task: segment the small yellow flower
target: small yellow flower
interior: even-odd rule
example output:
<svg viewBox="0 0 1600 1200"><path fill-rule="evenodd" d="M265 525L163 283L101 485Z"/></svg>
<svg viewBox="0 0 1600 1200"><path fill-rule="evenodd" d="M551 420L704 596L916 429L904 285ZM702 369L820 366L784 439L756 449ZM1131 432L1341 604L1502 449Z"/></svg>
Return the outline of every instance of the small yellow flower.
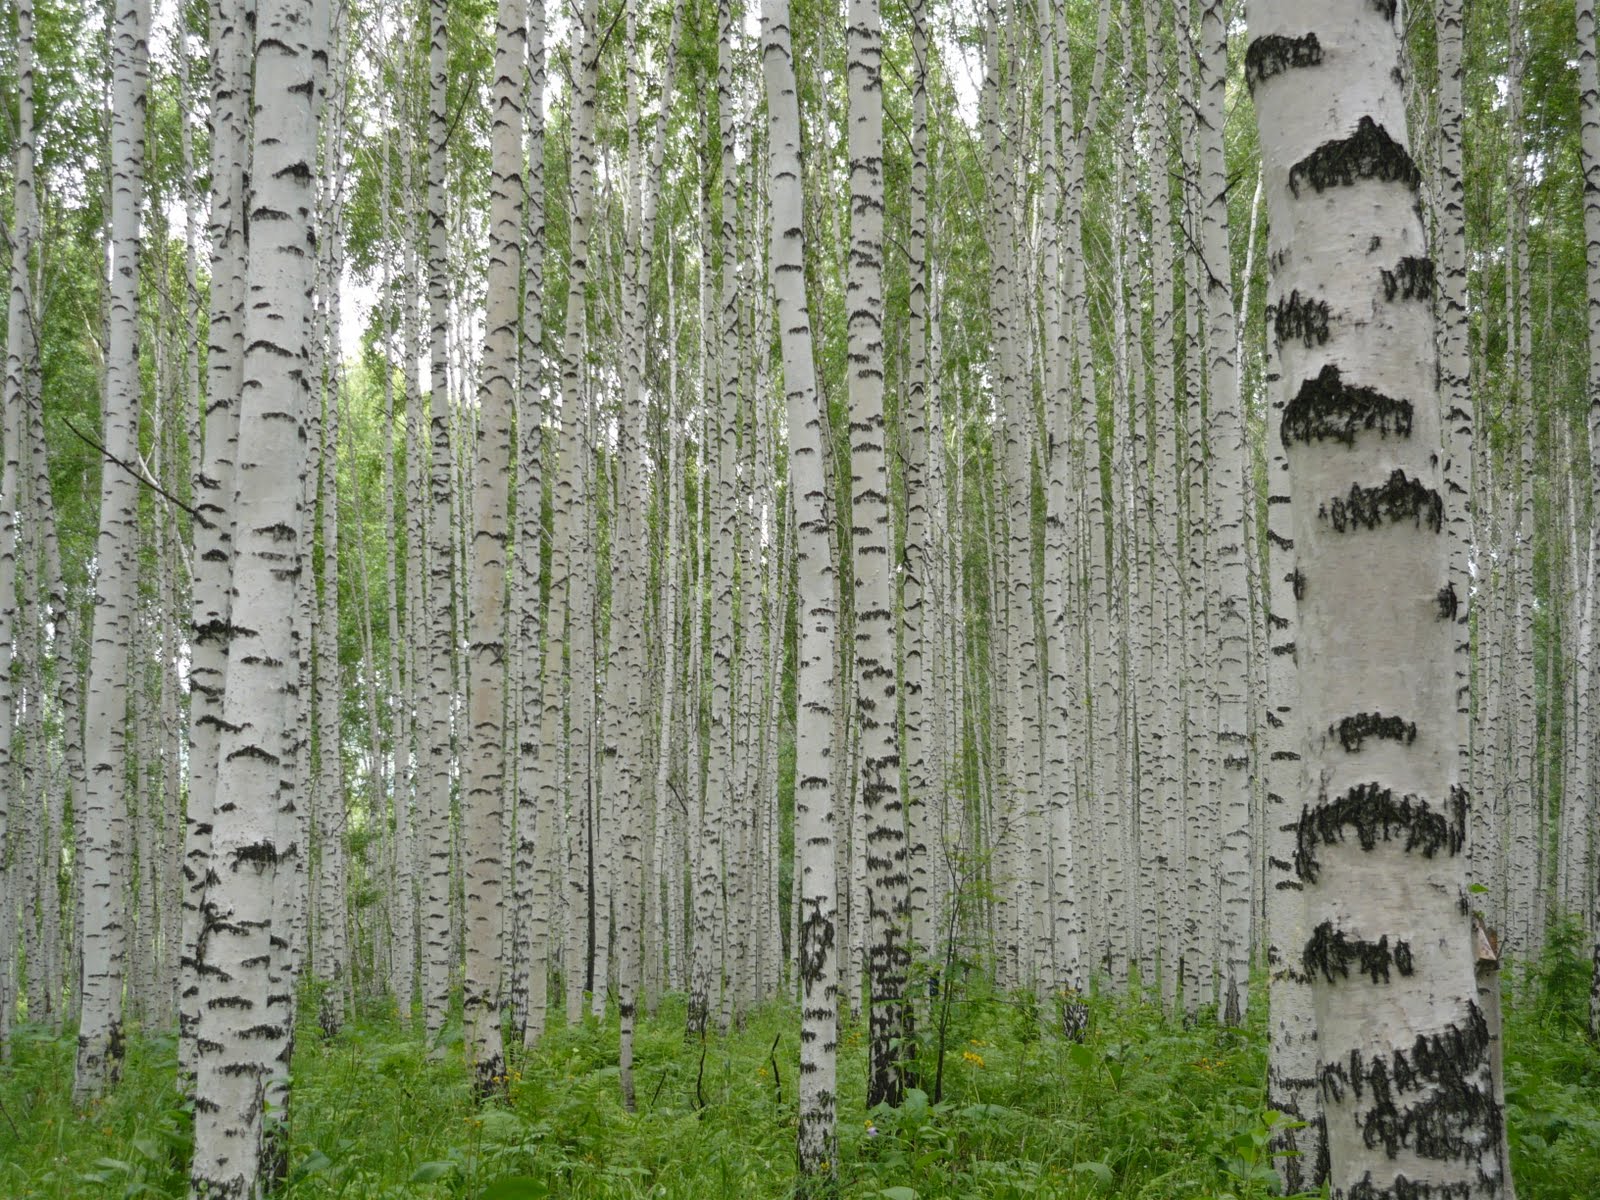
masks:
<svg viewBox="0 0 1600 1200"><path fill-rule="evenodd" d="M963 1059L968 1063L978 1068L982 1068L986 1065L982 1056L970 1050L963 1051Z"/></svg>

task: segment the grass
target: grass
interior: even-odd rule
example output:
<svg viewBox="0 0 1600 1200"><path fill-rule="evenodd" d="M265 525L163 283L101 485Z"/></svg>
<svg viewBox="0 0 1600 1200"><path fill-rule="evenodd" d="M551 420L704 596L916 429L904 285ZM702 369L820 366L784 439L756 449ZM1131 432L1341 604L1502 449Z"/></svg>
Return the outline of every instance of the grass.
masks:
<svg viewBox="0 0 1600 1200"><path fill-rule="evenodd" d="M639 1112L620 1107L614 1022L557 1029L536 1052L513 1062L507 1106L475 1108L456 1045L433 1057L394 1020L366 1019L324 1042L306 1021L295 1061L293 1134L285 1198L664 1198L748 1200L792 1195L797 1037L794 1010L774 1005L752 1015L742 1030L706 1045L685 1043L682 1000L670 999L640 1027L636 1053ZM902 1200L933 1198L1252 1198L1274 1195L1264 1098L1264 1006L1258 1002L1242 1031L1174 1021L1150 1004L1096 1000L1085 1045L1045 1036L1032 1005L978 991L956 1007L939 1103L917 1090L900 1110L864 1111L864 1029L850 1024L841 1041L839 1172L842 1196ZM23 1026L0 1078L0 1196L8 1198L183 1196L189 1120L175 1093L176 1045L170 1036L134 1040L121 1086L80 1116L71 1106L72 1041ZM1588 1198L1600 1173L1600 1051L1582 1035L1587 969L1559 932L1546 966L1519 989L1507 1032L1508 1123L1521 1200Z"/></svg>

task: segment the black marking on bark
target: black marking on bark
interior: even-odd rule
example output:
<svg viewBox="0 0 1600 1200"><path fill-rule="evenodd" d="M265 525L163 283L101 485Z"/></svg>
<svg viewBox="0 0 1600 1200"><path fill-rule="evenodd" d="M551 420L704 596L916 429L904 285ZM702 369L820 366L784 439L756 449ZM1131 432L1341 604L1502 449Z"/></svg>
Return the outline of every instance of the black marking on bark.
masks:
<svg viewBox="0 0 1600 1200"><path fill-rule="evenodd" d="M1321 868L1316 856L1317 846L1343 843L1347 830L1354 830L1363 850L1371 852L1379 841L1403 840L1403 849L1430 858L1442 850L1452 855L1459 854L1465 844L1467 806L1464 790L1454 788L1445 813L1411 793L1397 799L1390 789L1372 783L1358 785L1334 800L1304 807L1296 831L1295 873L1305 882L1316 883Z"/></svg>
<svg viewBox="0 0 1600 1200"><path fill-rule="evenodd" d="M1325 344L1329 336L1330 307L1325 300L1302 297L1298 290L1294 290L1288 299L1273 307L1269 313L1278 346L1295 339L1301 340L1306 348Z"/></svg>
<svg viewBox="0 0 1600 1200"><path fill-rule="evenodd" d="M1439 590L1436 596L1438 617L1442 620L1456 620L1459 610L1459 599L1452 581Z"/></svg>
<svg viewBox="0 0 1600 1200"><path fill-rule="evenodd" d="M274 844L268 840L239 847L234 853L235 864L242 863L251 863L260 867L275 866L278 860L278 852Z"/></svg>
<svg viewBox="0 0 1600 1200"><path fill-rule="evenodd" d="M1376 943L1349 937L1341 930L1336 930L1331 921L1325 921L1315 929L1303 951L1303 965L1309 977L1320 973L1330 983L1349 978L1352 965L1370 978L1373 984L1389 983L1391 967L1405 978L1414 973L1414 962L1410 944L1398 938L1392 947L1386 933Z"/></svg>
<svg viewBox="0 0 1600 1200"><path fill-rule="evenodd" d="M1308 183L1318 194L1332 186L1352 186L1359 180L1372 179L1384 182L1398 182L1415 192L1420 186L1420 172L1408 151L1391 137L1385 128L1368 116L1362 116L1354 133L1347 138L1331 140L1322 144L1290 169L1288 182L1292 193L1298 197L1301 183Z"/></svg>
<svg viewBox="0 0 1600 1200"><path fill-rule="evenodd" d="M1378 1186L1369 1170L1348 1193L1349 1200L1471 1200L1472 1189L1470 1184L1463 1182L1435 1184L1425 1181L1413 1181L1403 1175L1397 1175L1393 1188Z"/></svg>
<svg viewBox="0 0 1600 1200"><path fill-rule="evenodd" d="M1301 37L1293 38L1275 34L1266 35L1253 40L1246 51L1245 77L1252 94L1258 84L1288 70L1316 66L1322 62L1322 52L1316 33L1309 33Z"/></svg>
<svg viewBox="0 0 1600 1200"><path fill-rule="evenodd" d="M820 981L823 967L833 949L835 938L835 923L826 919L818 906L807 917L800 930L800 952L799 957L800 977L803 982L810 984Z"/></svg>
<svg viewBox="0 0 1600 1200"><path fill-rule="evenodd" d="M1301 602L1304 598L1306 589L1305 575L1296 568L1287 577L1287 581L1290 583L1294 599Z"/></svg>
<svg viewBox="0 0 1600 1200"><path fill-rule="evenodd" d="M1400 259L1393 271L1385 269L1380 271L1386 301L1427 300L1433 297L1435 290L1435 269L1432 260L1426 257L1408 256Z"/></svg>
<svg viewBox="0 0 1600 1200"><path fill-rule="evenodd" d="M1287 448L1297 441L1306 443L1329 438L1348 446L1353 445L1357 432L1375 430L1382 436L1394 435L1409 437L1412 431L1413 409L1409 401L1393 398L1372 387L1343 383L1341 369L1329 363L1316 377L1303 381L1296 396L1284 407L1280 428L1281 443Z"/></svg>
<svg viewBox="0 0 1600 1200"><path fill-rule="evenodd" d="M1395 524L1409 519L1419 526L1424 525L1432 532L1439 533L1442 527L1444 504L1440 494L1420 481L1407 476L1403 470L1396 468L1385 484L1375 487L1354 484L1345 496L1337 497L1319 508L1319 517L1330 522L1336 532L1343 533L1358 529L1375 529L1381 524Z"/></svg>
<svg viewBox="0 0 1600 1200"><path fill-rule="evenodd" d="M1383 1147L1391 1161L1406 1147L1425 1159L1440 1162L1467 1162L1500 1142L1503 1115L1495 1099L1489 1075L1490 1030L1479 1007L1469 1002L1465 1021L1432 1034L1418 1035L1409 1048L1366 1058L1356 1049L1344 1060L1325 1064L1320 1071L1324 1102L1339 1103L1347 1090L1364 1103L1355 1109L1366 1147ZM1428 1197L1449 1194L1435 1191L1413 1193ZM1368 1197L1382 1197L1386 1191L1366 1191Z"/></svg>
<svg viewBox="0 0 1600 1200"><path fill-rule="evenodd" d="M1370 0L1372 7L1389 21L1393 22L1397 12L1397 0Z"/></svg>
<svg viewBox="0 0 1600 1200"><path fill-rule="evenodd" d="M1337 738L1344 750L1350 753L1359 752L1367 739L1386 740L1408 745L1416 741L1417 725L1392 716L1386 717L1376 712L1371 712L1344 717L1336 724L1329 727L1328 736Z"/></svg>

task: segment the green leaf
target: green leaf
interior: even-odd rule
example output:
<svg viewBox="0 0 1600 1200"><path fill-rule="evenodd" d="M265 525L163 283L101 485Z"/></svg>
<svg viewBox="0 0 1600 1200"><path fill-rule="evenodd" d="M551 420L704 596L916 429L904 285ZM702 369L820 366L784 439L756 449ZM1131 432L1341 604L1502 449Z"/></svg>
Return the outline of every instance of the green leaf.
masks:
<svg viewBox="0 0 1600 1200"><path fill-rule="evenodd" d="M329 1156L319 1149L314 1149L295 1169L291 1178L299 1178L324 1172L333 1166L333 1161Z"/></svg>
<svg viewBox="0 0 1600 1200"><path fill-rule="evenodd" d="M436 1181L443 1178L454 1170L455 1164L447 1161L433 1161L422 1163L415 1171L410 1179L410 1183L427 1183Z"/></svg>
<svg viewBox="0 0 1600 1200"><path fill-rule="evenodd" d="M488 1184L479 1195L479 1200L542 1200L549 1195L547 1185L539 1179L529 1176L507 1176Z"/></svg>
<svg viewBox="0 0 1600 1200"><path fill-rule="evenodd" d="M914 1188L903 1186L894 1186L882 1190L879 1194L882 1200L919 1200L919 1195Z"/></svg>
<svg viewBox="0 0 1600 1200"><path fill-rule="evenodd" d="M1068 1048L1067 1054L1070 1065L1077 1070L1084 1071L1091 1070L1096 1064L1096 1055L1088 1046L1081 1043L1073 1043Z"/></svg>
<svg viewBox="0 0 1600 1200"><path fill-rule="evenodd" d="M1072 1170L1078 1173L1092 1176L1097 1183L1109 1186L1114 1182L1114 1175L1112 1171L1106 1164L1096 1161L1074 1163Z"/></svg>
<svg viewBox="0 0 1600 1200"><path fill-rule="evenodd" d="M163 1149L155 1139L147 1136L138 1136L133 1139L132 1146L140 1155L149 1161L157 1163L164 1161L165 1155Z"/></svg>

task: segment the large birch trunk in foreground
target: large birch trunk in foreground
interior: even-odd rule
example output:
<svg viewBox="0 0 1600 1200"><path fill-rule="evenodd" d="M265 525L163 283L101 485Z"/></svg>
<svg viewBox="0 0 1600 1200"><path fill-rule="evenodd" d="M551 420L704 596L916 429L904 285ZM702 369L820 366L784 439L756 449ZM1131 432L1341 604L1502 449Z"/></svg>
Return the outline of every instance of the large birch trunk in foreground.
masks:
<svg viewBox="0 0 1600 1200"><path fill-rule="evenodd" d="M1420 175L1410 155L1394 13L1374 4L1333 9L1305 0L1258 0L1252 5L1246 75L1255 95L1271 215L1273 301L1279 321L1304 322L1310 336L1284 340L1280 351L1286 403L1275 431L1287 453L1296 564L1300 725L1308 757L1308 787L1295 832L1294 871L1307 896L1309 936L1297 955L1313 989L1332 1197L1506 1197L1510 1183L1490 1065L1491 1028L1477 1005L1464 853L1470 797L1459 781L1448 566L1439 457L1441 434L1435 361L1416 349L1433 346L1432 267L1417 203Z"/></svg>
<svg viewBox="0 0 1600 1200"><path fill-rule="evenodd" d="M260 1196L274 1181L261 1175L280 1159L266 1134L265 1107L274 1078L285 1072L292 1039L283 1022L292 1019L273 992L293 988L293 976L277 976L278 948L298 935L281 924L279 860L299 851L285 841L303 784L297 773L296 689L303 629L296 629L304 531L305 417L309 402L308 350L314 241L310 166L315 156L312 5L306 0L264 0L260 7L255 65L254 195L252 204L235 512L239 539L232 588L233 649L228 661L219 760L211 884L205 906L196 1064L195 1141L190 1195L207 1198Z"/></svg>

